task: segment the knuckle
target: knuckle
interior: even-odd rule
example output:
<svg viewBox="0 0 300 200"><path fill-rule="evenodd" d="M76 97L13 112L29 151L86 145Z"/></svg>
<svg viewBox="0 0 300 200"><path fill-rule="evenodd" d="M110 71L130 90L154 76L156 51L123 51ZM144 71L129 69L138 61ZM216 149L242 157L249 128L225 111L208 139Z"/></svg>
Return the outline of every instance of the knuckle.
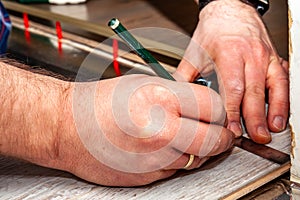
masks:
<svg viewBox="0 0 300 200"><path fill-rule="evenodd" d="M216 42L216 46L219 48L226 48L232 52L239 53L244 50L249 48L249 41L247 38L236 36L226 36L219 38ZM223 52L219 52L227 55L227 52Z"/></svg>
<svg viewBox="0 0 300 200"><path fill-rule="evenodd" d="M248 85L246 89L247 92L249 96L260 97L265 97L265 91L264 87L259 87L261 86L255 83L252 84Z"/></svg>
<svg viewBox="0 0 300 200"><path fill-rule="evenodd" d="M252 42L251 47L253 51L257 57L264 57L269 55L269 49L265 43L264 43L260 40L256 40Z"/></svg>
<svg viewBox="0 0 300 200"><path fill-rule="evenodd" d="M160 101L158 102L165 103L167 105L171 104L169 102L175 103L176 101L174 97L175 97L174 91L172 92L170 88L167 88L166 86L159 84L157 84L153 86L151 90L150 90L150 94L153 95L154 99L156 99ZM149 93L149 92L145 91L148 95Z"/></svg>
<svg viewBox="0 0 300 200"><path fill-rule="evenodd" d="M244 86L241 81L235 80L237 81L231 81L229 87L230 85L229 89L230 87L230 92L229 96L230 95L242 96L244 93Z"/></svg>
<svg viewBox="0 0 300 200"><path fill-rule="evenodd" d="M139 87L134 91L134 95L140 98L141 99L148 99L151 97L154 99L158 99L163 100L171 97L172 96L172 92L168 86L158 78L156 77L151 77L151 80L150 80L143 85L142 85ZM152 95L149 95L150 94Z"/></svg>
<svg viewBox="0 0 300 200"><path fill-rule="evenodd" d="M219 40L218 46L222 47L225 43L228 49L228 50L232 52L237 55L250 55L254 58L256 63L258 62L262 59L255 59L256 58L268 58L273 50L273 47L266 42L264 41L260 38L256 38L254 37L250 39L249 38L239 37L232 37L230 38L224 38ZM228 54L226 51L223 51L224 56Z"/></svg>
<svg viewBox="0 0 300 200"><path fill-rule="evenodd" d="M287 98L285 99L276 99L276 101L274 101L273 100L272 105L278 107L281 112L284 111L289 110L289 99Z"/></svg>
<svg viewBox="0 0 300 200"><path fill-rule="evenodd" d="M225 88L226 86L226 91L229 91L225 94L229 99L232 96L236 96L240 97L243 96L243 95L245 91L244 82L240 79L231 79L233 80L228 80L226 83Z"/></svg>
<svg viewBox="0 0 300 200"><path fill-rule="evenodd" d="M286 72L283 73L279 76L276 77L277 82L280 83L281 87L282 86L288 87L289 85L289 80L288 73L284 73Z"/></svg>
<svg viewBox="0 0 300 200"><path fill-rule="evenodd" d="M227 103L226 108L227 116L229 120L238 119L240 118L240 106L236 104L232 103L228 104Z"/></svg>

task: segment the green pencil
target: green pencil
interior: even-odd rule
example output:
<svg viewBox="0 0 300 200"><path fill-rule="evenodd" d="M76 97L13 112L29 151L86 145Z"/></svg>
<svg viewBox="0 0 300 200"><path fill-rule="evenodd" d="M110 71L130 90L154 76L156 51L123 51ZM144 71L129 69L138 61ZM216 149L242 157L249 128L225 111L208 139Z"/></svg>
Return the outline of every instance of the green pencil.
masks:
<svg viewBox="0 0 300 200"><path fill-rule="evenodd" d="M171 75L168 71L166 71L160 63L154 58L150 52L143 47L141 43L136 40L132 34L127 31L127 30L121 23L118 19L114 18L109 21L108 26L110 26L113 31L125 42L126 42L129 47L139 56L146 62L159 77L164 78L170 80L176 81Z"/></svg>

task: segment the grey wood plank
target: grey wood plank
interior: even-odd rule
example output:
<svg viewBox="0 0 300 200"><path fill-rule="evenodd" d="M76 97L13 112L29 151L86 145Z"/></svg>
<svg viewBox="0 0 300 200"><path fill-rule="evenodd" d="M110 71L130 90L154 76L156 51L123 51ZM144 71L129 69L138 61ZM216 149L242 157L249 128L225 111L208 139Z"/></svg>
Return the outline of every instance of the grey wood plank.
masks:
<svg viewBox="0 0 300 200"><path fill-rule="evenodd" d="M213 158L206 164L197 170L180 172L172 178L155 183L147 186L136 188L117 188L105 187L89 183L79 179L70 174L55 170L48 169L8 158L0 157L0 199L98 199L198 199L219 199L237 191L249 184L258 180L269 173L282 167L248 152L235 147L232 151L220 156ZM282 133L274 134L273 142L270 145L276 149L285 151L289 148L290 140L289 129Z"/></svg>

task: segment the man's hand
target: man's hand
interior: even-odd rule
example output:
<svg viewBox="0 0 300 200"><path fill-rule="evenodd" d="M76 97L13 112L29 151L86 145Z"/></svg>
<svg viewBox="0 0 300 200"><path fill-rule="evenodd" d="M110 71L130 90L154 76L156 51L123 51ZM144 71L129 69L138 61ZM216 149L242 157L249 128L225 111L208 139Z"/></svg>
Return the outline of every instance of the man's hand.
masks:
<svg viewBox="0 0 300 200"><path fill-rule="evenodd" d="M113 186L129 186L144 185L173 175L176 171L185 167L190 159L190 154L195 155L195 159L187 169L197 168L211 156L216 155L231 148L234 138L233 132L223 127L226 115L220 96L211 89L197 85L170 81L156 77L141 75L133 75L97 82L76 83L63 81L50 77L32 73L12 66L8 64L0 62L0 83L1 89L0 96L2 100L0 119L0 154L14 157L47 167L68 171L86 180L99 184Z"/></svg>
<svg viewBox="0 0 300 200"><path fill-rule="evenodd" d="M192 41L186 51L184 58L180 64L175 74L178 79L192 81L200 74L204 75L216 70L218 77L220 93L225 102L225 107L228 119L228 127L239 137L242 133L240 118L242 112L249 135L255 142L262 143L267 143L271 141L271 136L269 131L278 132L285 129L289 110L288 69L288 63L279 57L269 37L266 29L260 17L254 8L238 0L217 0L208 4L200 13L200 19L193 36ZM206 61L201 60L202 48L206 50L216 65L215 69L210 65L205 64ZM265 110L265 101L266 95L265 90L268 94L268 102L269 106L267 116ZM196 60L197 54L200 58Z"/></svg>
<svg viewBox="0 0 300 200"><path fill-rule="evenodd" d="M188 169L197 168L211 156L216 155L229 149L233 145L234 133L223 127L226 115L220 96L209 88L188 83L170 81L156 77L151 77L143 75L130 75L113 79L89 83L77 83L72 86L70 95L66 102L65 112L62 116L66 122L61 130L59 151L63 158L59 168L69 171L86 180L104 185L117 186L129 186L144 185L171 176L178 170L183 168L188 162L190 153L196 156L193 163Z"/></svg>

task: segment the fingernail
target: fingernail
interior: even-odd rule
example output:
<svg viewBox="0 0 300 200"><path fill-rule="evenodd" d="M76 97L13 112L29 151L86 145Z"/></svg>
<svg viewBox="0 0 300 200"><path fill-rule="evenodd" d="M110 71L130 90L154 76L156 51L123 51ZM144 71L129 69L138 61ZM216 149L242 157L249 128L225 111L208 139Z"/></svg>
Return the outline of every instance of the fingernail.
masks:
<svg viewBox="0 0 300 200"><path fill-rule="evenodd" d="M282 131L283 130L285 126L284 122L283 117L279 116L276 116L273 121L273 125L279 130Z"/></svg>
<svg viewBox="0 0 300 200"><path fill-rule="evenodd" d="M236 122L231 122L228 127L232 132L235 132L233 133L237 136L241 136L242 134L242 129L240 123Z"/></svg>
<svg viewBox="0 0 300 200"><path fill-rule="evenodd" d="M270 136L269 132L265 127L261 126L257 128L257 134L261 136L262 137L266 138L270 138Z"/></svg>

